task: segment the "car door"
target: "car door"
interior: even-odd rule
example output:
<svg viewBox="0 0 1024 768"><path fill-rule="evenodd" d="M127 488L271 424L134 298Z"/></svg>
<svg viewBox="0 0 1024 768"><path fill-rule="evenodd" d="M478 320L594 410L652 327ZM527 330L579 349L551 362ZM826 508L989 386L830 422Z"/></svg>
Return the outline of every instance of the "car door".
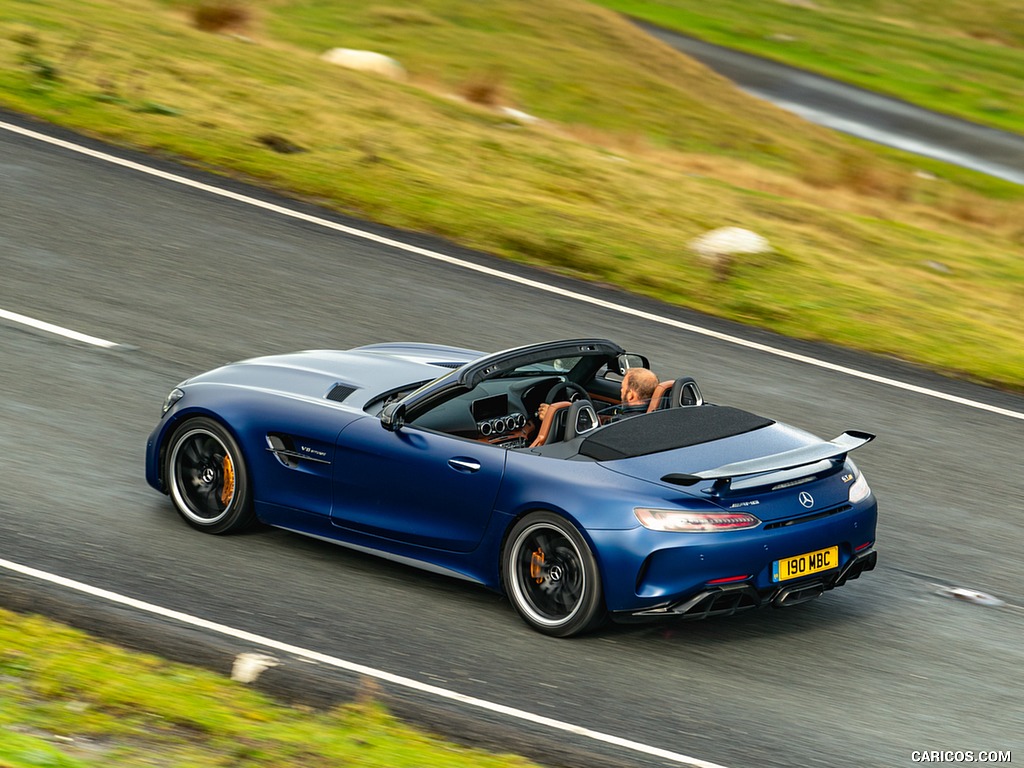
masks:
<svg viewBox="0 0 1024 768"><path fill-rule="evenodd" d="M339 435L334 468L334 493L331 517L335 526L430 548L463 552L472 550L481 539L489 521L505 467L506 450L487 444L408 426L392 431L384 429L377 418L368 417L351 424Z"/></svg>

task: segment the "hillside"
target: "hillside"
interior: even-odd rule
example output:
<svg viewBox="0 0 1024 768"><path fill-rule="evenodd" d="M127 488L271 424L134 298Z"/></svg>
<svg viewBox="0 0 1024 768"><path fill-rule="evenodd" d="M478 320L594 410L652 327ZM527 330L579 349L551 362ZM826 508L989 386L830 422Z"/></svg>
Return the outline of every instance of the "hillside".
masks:
<svg viewBox="0 0 1024 768"><path fill-rule="evenodd" d="M821 339L895 356L1014 389L1024 389L1024 268L1018 255L1024 240L1024 189L839 137L747 96L692 60L654 41L615 14L578 0L423 0L391 0L384 5L343 0L263 0L242 5L238 26L214 32L197 29L193 3L147 0L7 0L0 12L0 104L117 143L158 152L387 224L430 232L504 256L802 338ZM768 239L774 251L714 269L687 246L693 238L722 225L749 227ZM398 59L409 75L405 82L344 70L319 59L324 50L338 46L376 50ZM537 119L510 117L504 105Z"/></svg>

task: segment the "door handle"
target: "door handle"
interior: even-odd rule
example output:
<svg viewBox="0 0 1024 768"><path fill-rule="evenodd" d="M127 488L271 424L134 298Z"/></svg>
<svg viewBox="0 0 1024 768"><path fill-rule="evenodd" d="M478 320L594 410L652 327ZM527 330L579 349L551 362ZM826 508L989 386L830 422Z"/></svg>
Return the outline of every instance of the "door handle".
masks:
<svg viewBox="0 0 1024 768"><path fill-rule="evenodd" d="M455 457L448 460L448 465L457 471L468 473L473 473L478 471L481 467L481 463L473 459L462 457Z"/></svg>

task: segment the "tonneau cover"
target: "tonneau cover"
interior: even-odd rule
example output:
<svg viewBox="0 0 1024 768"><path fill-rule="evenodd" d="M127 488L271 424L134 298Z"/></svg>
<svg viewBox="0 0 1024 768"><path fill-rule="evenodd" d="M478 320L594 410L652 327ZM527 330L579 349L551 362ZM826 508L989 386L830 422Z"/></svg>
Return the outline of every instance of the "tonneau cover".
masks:
<svg viewBox="0 0 1024 768"><path fill-rule="evenodd" d="M601 461L636 457L713 441L753 431L774 424L772 420L737 408L709 405L674 408L636 416L613 422L595 431L580 444L579 454Z"/></svg>

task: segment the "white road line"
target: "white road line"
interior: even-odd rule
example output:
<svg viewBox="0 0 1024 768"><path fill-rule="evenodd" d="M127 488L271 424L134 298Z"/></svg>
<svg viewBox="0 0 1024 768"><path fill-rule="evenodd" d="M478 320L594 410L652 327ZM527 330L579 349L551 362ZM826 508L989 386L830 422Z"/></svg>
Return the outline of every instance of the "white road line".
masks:
<svg viewBox="0 0 1024 768"><path fill-rule="evenodd" d="M338 668L355 674L367 676L423 693L503 715L650 756L697 768L725 768L724 766L543 716L463 694L450 690L275 640L159 606L6 560L0 558L0 567L13 572L176 621L307 660Z"/></svg>
<svg viewBox="0 0 1024 768"><path fill-rule="evenodd" d="M105 348L112 348L120 346L116 343L92 336L6 310L0 309L0 318L65 337L70 339Z"/></svg>
<svg viewBox="0 0 1024 768"><path fill-rule="evenodd" d="M791 352L670 318L572 291L423 248L193 180L0 121L2 129L149 175L269 211L455 266L605 309L780 357L911 392L1024 421L1024 412L1015 411L862 371L815 358Z"/></svg>

